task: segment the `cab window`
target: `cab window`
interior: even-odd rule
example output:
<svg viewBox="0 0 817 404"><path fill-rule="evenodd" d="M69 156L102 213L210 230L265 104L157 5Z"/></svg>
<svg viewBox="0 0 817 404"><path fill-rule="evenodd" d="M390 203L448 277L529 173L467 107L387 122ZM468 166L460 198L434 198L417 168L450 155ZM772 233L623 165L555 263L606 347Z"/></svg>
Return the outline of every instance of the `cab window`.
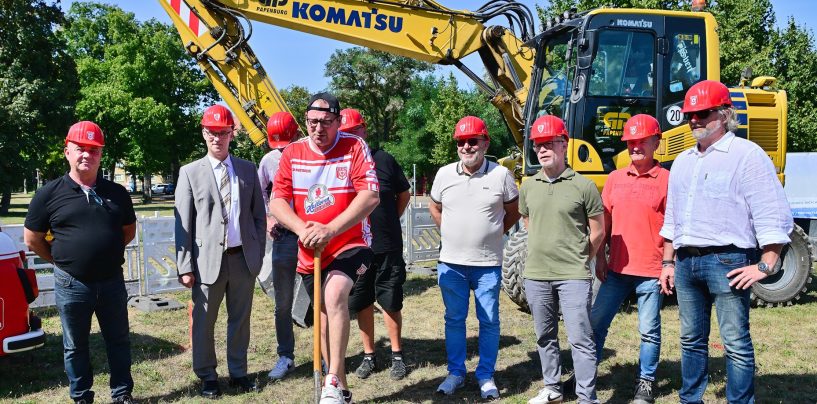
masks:
<svg viewBox="0 0 817 404"><path fill-rule="evenodd" d="M629 97L655 97L654 83L655 51L655 43L653 35L644 32L609 30L600 32L598 40L599 42L592 66L592 74L589 87L589 95L594 96Z"/></svg>

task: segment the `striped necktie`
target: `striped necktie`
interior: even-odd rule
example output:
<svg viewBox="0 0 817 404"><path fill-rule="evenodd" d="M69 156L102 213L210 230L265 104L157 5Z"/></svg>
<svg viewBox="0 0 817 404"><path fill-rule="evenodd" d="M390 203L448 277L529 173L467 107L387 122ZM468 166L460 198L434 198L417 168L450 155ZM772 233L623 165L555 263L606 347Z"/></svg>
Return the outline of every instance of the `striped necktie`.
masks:
<svg viewBox="0 0 817 404"><path fill-rule="evenodd" d="M221 198L222 204L222 213L225 224L226 225L229 220L229 216L231 209L231 185L228 172L228 166L226 161L222 161L221 163L222 174L219 183L219 190ZM225 232L225 238L226 236L226 230Z"/></svg>

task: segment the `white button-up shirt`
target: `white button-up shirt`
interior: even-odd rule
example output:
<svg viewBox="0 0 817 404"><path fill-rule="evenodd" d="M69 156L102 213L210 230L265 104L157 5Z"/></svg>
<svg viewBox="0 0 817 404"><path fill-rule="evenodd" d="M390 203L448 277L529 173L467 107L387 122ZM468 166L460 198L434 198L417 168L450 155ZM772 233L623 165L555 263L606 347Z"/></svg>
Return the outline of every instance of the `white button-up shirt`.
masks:
<svg viewBox="0 0 817 404"><path fill-rule="evenodd" d="M664 224L660 232L661 236L672 241L675 249L686 246L699 247L733 245L742 248L762 247L772 244L784 244L790 242L789 235L793 229L793 221L790 207L771 161L764 151L754 143L729 132L702 153L696 146L679 154L671 168Z"/></svg>
<svg viewBox="0 0 817 404"><path fill-rule="evenodd" d="M229 155L224 161L224 166L221 161L217 160L208 154L208 158L212 167L216 184L217 194L225 164L228 171L228 175L230 182L231 208L227 215L227 237L226 235L227 248L239 246L242 244L239 223L240 210L239 195L239 182Z"/></svg>

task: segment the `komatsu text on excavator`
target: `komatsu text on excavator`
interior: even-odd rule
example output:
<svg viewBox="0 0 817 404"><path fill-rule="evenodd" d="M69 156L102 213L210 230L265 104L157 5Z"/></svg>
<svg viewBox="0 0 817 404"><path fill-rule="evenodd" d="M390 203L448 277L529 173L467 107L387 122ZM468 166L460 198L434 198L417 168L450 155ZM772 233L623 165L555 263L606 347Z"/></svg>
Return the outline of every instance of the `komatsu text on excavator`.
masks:
<svg viewBox="0 0 817 404"><path fill-rule="evenodd" d="M513 0L492 0L474 11L449 9L432 0L158 0L172 19L188 52L197 62L256 144L263 145L266 121L276 111L289 110L248 44L254 20L437 64L454 65L474 81L501 113L520 152L501 160L522 179L541 169L526 135L532 122L544 113L562 117L569 128L568 163L602 187L609 172L629 164L626 143L621 140L623 125L633 114L651 114L659 120L663 134L656 158L668 167L680 152L696 144L681 110L686 90L701 79L720 80L719 42L715 18L707 12L603 8L578 13L570 11L551 19L536 33L532 12L524 5ZM756 142L767 152L782 182L786 151L787 100L785 91L775 89L775 77L746 77L729 91L740 122L736 135ZM799 298L811 280L811 250L805 233L798 227L792 235L792 243L783 250L782 270L753 288L753 301L763 305L788 304ZM506 246L502 286L518 305L526 307L520 276L524 262L527 234L523 229L511 236ZM462 63L464 57L478 52L485 75L476 73ZM491 20L503 21L506 25L487 25Z"/></svg>

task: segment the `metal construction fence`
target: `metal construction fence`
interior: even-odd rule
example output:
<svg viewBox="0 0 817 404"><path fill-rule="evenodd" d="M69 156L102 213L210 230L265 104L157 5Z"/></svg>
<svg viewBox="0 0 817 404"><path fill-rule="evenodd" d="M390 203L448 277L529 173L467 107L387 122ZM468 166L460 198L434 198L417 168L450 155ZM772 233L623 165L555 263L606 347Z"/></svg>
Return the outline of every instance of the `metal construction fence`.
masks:
<svg viewBox="0 0 817 404"><path fill-rule="evenodd" d="M177 281L175 257L174 228L174 217L157 216L138 217L136 236L125 249L124 277L129 296L142 296L184 290L185 288ZM427 206L411 203L401 219L404 242L404 259L409 265L415 262L438 259L439 254L440 234L431 217ZM45 262L32 252L27 250L26 255L28 267L36 269L40 295L31 306L36 307L51 306L55 305L54 290L53 265ZM18 245L21 249L25 250L22 225L7 225L2 228Z"/></svg>

